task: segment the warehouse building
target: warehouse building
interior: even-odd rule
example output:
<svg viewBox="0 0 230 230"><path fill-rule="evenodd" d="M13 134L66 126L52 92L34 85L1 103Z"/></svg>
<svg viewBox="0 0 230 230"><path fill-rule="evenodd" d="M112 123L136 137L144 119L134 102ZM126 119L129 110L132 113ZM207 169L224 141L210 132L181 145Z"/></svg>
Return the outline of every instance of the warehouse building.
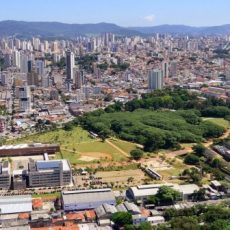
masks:
<svg viewBox="0 0 230 230"><path fill-rule="evenodd" d="M11 180L10 163L7 161L5 161L0 163L0 190L6 190L10 189L11 181Z"/></svg>
<svg viewBox="0 0 230 230"><path fill-rule="evenodd" d="M0 215L8 214L21 213L27 213L32 211L32 199L31 195L27 195L23 196L8 196L0 197Z"/></svg>
<svg viewBox="0 0 230 230"><path fill-rule="evenodd" d="M117 211L116 207L112 205L107 204L103 204L101 205L95 209L95 212L98 220L101 219L110 219L114 213L118 212Z"/></svg>
<svg viewBox="0 0 230 230"><path fill-rule="evenodd" d="M94 209L98 207L103 204L106 204L115 205L116 203L115 197L112 190L110 189L96 189L92 190L80 190L72 191L62 192L62 202L63 208L65 211L86 210L90 209Z"/></svg>
<svg viewBox="0 0 230 230"><path fill-rule="evenodd" d="M153 184L149 185L142 185L135 187L130 187L127 191L127 196L131 199L135 201L140 202L145 201L149 196L156 195L160 187L164 185L172 188L180 192L182 200L188 200L189 198L194 192L199 190L199 188L197 185L193 184L182 185L174 184Z"/></svg>
<svg viewBox="0 0 230 230"><path fill-rule="evenodd" d="M52 187L70 185L72 182L72 172L71 167L68 161L66 160L49 160L35 161L31 159L28 166L28 186L31 187L49 187L54 186Z"/></svg>

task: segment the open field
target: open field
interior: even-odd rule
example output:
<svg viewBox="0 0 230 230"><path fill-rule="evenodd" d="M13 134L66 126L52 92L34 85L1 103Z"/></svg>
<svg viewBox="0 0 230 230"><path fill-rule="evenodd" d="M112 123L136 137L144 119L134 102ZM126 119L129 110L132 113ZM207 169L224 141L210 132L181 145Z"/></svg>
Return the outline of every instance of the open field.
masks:
<svg viewBox="0 0 230 230"><path fill-rule="evenodd" d="M122 150L128 154L133 150L137 148L137 144L121 140L112 138L111 137L110 142L111 142Z"/></svg>
<svg viewBox="0 0 230 230"><path fill-rule="evenodd" d="M81 143L79 143L72 149L68 147L61 145L61 153L57 153L55 158L58 159L62 158L65 159L69 159L69 161L73 164L96 161L110 161L112 160L117 161L121 161L125 159L125 156L124 156L118 151L107 143L96 140L98 141L91 142L85 143L87 142Z"/></svg>
<svg viewBox="0 0 230 230"><path fill-rule="evenodd" d="M209 121L217 125L224 127L226 130L229 126L229 121L228 121L223 118L203 118L204 121L208 120Z"/></svg>
<svg viewBox="0 0 230 230"><path fill-rule="evenodd" d="M72 164L92 162L101 161L122 161L126 159L128 154L129 149L135 148L135 144L126 142L122 143L122 151L123 149L127 150L127 155L123 154L119 149L121 147L114 143L118 148L118 149L106 142L103 142L98 139L93 139L90 137L88 132L84 130L80 127L76 127L71 131L66 131L62 129L55 130L55 131L38 134L33 135L19 139L14 140L10 140L7 144L11 144L30 143L36 142L47 143L56 143L60 144L61 152L56 154L55 159L60 159L64 158L69 160ZM118 139L117 143L119 144L120 142Z"/></svg>
<svg viewBox="0 0 230 230"><path fill-rule="evenodd" d="M58 130L43 133L31 135L20 139L12 140L9 141L10 144L27 143L37 142L48 143L58 143L64 146L68 146L69 148L73 148L77 143L86 142L92 141L93 139L89 136L88 132L79 127L75 127L72 131L66 131L62 129L56 129Z"/></svg>

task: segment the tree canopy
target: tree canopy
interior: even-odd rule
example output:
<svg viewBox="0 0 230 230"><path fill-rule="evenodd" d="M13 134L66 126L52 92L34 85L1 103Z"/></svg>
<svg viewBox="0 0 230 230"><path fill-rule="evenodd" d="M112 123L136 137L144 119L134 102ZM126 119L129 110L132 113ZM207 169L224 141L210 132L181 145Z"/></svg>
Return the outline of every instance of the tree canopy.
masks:
<svg viewBox="0 0 230 230"><path fill-rule="evenodd" d="M135 160L138 160L142 158L144 154L143 150L139 149L134 149L136 150L132 150L130 153L131 157Z"/></svg>
<svg viewBox="0 0 230 230"><path fill-rule="evenodd" d="M226 129L207 120L203 121L200 116L212 116L222 117L229 116L230 112L230 100L225 101L214 98L209 98L203 101L199 99L198 95L189 92L185 90L174 90L166 89L164 90L157 90L150 94L142 95L142 99L135 99L124 104L117 102L114 104L109 106L104 110L99 110L85 114L81 119L81 123L85 128L98 134L103 138L113 135L125 140L138 143L143 145L145 151L151 152L161 148L165 149L172 148L178 148L179 143L188 143L201 142L207 138L217 138L223 134ZM198 146L200 149L194 149L195 153L197 150L197 155L202 154L202 146Z"/></svg>

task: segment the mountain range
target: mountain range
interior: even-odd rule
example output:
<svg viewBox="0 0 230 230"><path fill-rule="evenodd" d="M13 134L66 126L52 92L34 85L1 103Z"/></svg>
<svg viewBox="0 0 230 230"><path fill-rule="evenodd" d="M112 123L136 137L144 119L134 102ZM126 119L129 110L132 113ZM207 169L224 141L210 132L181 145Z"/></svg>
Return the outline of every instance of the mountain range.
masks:
<svg viewBox="0 0 230 230"><path fill-rule="evenodd" d="M124 36L143 35L143 36L157 33L164 34L191 35L195 36L200 35L230 35L230 24L223 25L219 26L201 27L195 27L183 25L163 25L148 27L122 27L115 24L109 23L85 24L71 24L56 22L32 22L18 21L8 20L6 21L0 21L0 37L7 36L13 36L26 38L34 36L38 36L46 38L73 38L77 36L80 36L100 34L108 32Z"/></svg>

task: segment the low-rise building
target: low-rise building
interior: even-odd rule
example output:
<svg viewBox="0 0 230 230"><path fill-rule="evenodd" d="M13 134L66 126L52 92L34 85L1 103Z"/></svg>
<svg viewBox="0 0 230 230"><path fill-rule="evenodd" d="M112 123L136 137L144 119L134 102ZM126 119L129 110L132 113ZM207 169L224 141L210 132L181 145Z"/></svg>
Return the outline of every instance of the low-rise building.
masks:
<svg viewBox="0 0 230 230"><path fill-rule="evenodd" d="M143 223L147 221L147 217L144 216L140 214L134 214L136 215L132 215L132 220L134 225L141 225L139 224Z"/></svg>
<svg viewBox="0 0 230 230"><path fill-rule="evenodd" d="M134 187L130 187L127 191L127 196L131 199L136 201L139 202L145 201L149 196L156 195L160 187L164 185L163 184L150 184L152 185L142 185ZM174 184L164 184L166 186L170 187L180 192L182 200L188 200L189 198L194 192L199 190L199 188L197 185L193 184L182 185Z"/></svg>
<svg viewBox="0 0 230 230"><path fill-rule="evenodd" d="M147 222L148 222L153 226L158 224L162 224L166 221L165 220L163 216L151 216L147 218Z"/></svg>
<svg viewBox="0 0 230 230"><path fill-rule="evenodd" d="M31 195L25 195L21 196L21 195L19 196L6 196L0 197L0 214L7 214L20 213L24 213L31 212L32 210L32 199Z"/></svg>
<svg viewBox="0 0 230 230"><path fill-rule="evenodd" d="M62 202L63 208L65 211L84 210L94 209L98 207L103 204L106 204L115 205L116 203L115 197L112 190L110 189L95 189L91 190L79 190L62 192Z"/></svg>
<svg viewBox="0 0 230 230"><path fill-rule="evenodd" d="M101 205L95 209L95 212L98 220L105 219L110 219L114 213L118 212L117 211L116 207L112 205L107 204L103 204Z"/></svg>

